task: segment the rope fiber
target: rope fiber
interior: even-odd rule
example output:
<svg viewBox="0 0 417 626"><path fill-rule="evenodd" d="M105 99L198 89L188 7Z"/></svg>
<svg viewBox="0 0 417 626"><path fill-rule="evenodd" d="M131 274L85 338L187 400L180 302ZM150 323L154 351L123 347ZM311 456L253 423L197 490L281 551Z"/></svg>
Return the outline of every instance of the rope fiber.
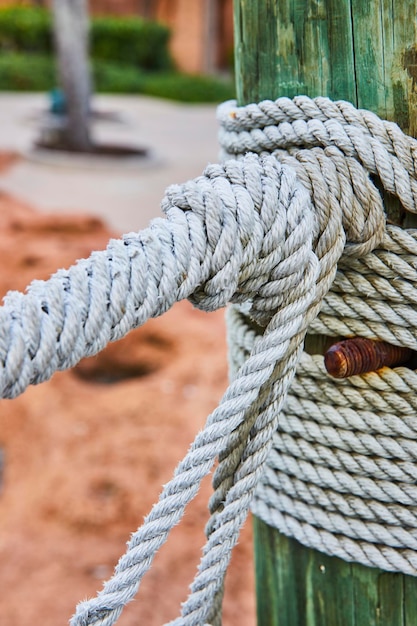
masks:
<svg viewBox="0 0 417 626"><path fill-rule="evenodd" d="M110 242L107 249L54 274L48 281L33 281L25 295L10 291L0 311L0 385L4 399L16 397L29 386L49 379L55 371L70 368L85 356L93 355L148 319L162 314L184 297L203 310L212 311L231 303L228 315L232 380L217 409L211 414L141 527L133 534L113 576L95 598L79 604L70 626L109 626L115 623L126 603L134 597L144 574L216 460L206 546L187 601L171 626L220 626L223 584L231 553L250 508L263 520L306 545L351 561L417 575L417 491L414 480L417 451L415 416L417 373L400 367L340 381L330 380L323 367L323 357L302 352L306 332L338 336L359 335L417 348L417 234L385 223L382 197L376 185L398 197L405 210L417 212L416 140L404 135L397 126L346 103L302 96L240 107L231 101L218 108L223 164L208 166L201 178L168 188L161 205L166 217L153 220L147 229Z"/></svg>

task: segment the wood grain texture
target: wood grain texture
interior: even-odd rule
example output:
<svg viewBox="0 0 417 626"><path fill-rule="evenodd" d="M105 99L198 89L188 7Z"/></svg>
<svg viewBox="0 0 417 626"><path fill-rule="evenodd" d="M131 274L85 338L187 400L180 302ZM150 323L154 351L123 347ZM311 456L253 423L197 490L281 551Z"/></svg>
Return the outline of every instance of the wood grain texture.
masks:
<svg viewBox="0 0 417 626"><path fill-rule="evenodd" d="M395 121L408 133L415 135L417 128L417 28L415 0L269 0L235 0L235 42L237 91L239 104L286 96L293 97L298 94L304 94L312 97L326 95L333 99L345 99L362 108L368 108L382 117Z"/></svg>
<svg viewBox="0 0 417 626"><path fill-rule="evenodd" d="M335 99L345 99L360 107L370 109L382 117L397 122L406 133L417 135L417 0L235 0L235 42L237 93L239 104L300 94L314 97L323 95ZM255 519L255 548L259 626L417 626L417 579L348 563L306 548ZM396 201L385 195L385 206L390 219L404 226L416 226L415 216L407 216ZM309 352L322 353L328 338L309 336L306 343Z"/></svg>
<svg viewBox="0 0 417 626"><path fill-rule="evenodd" d="M256 549L255 555L258 626L414 626L417 622L417 580L412 577L389 573L340 560L303 547L296 541L280 534L255 517L254 524Z"/></svg>

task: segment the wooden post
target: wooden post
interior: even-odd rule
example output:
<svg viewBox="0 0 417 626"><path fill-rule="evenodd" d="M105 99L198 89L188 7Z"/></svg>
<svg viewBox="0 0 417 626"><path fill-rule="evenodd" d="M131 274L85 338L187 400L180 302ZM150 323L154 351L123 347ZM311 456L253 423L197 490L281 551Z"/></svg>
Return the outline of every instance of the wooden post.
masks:
<svg viewBox="0 0 417 626"><path fill-rule="evenodd" d="M234 0L236 72L238 101L241 105L260 100L301 94L347 100L359 107L374 111L383 118L395 121L409 134L417 136L417 0ZM417 626L417 578L389 573L340 560L306 548L255 519L255 549L259 626ZM397 203L386 197L386 207L391 220L405 226L415 225L410 217L405 215ZM309 351L320 352L320 341L309 337Z"/></svg>

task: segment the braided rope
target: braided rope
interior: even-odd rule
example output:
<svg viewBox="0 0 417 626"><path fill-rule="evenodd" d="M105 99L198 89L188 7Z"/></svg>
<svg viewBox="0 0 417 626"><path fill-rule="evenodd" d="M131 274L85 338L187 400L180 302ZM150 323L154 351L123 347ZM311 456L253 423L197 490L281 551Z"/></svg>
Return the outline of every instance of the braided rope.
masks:
<svg viewBox="0 0 417 626"><path fill-rule="evenodd" d="M415 142L393 125L346 103L302 97L239 108L229 102L219 108L222 150L229 159L222 165L209 166L202 177L168 189L162 205L167 218L154 220L148 229L110 242L107 249L44 281L32 282L26 295L10 292L0 313L0 386L3 397L15 397L30 384L45 381L58 369L66 369L186 297L203 310L213 310L233 302L231 335L236 346L230 353L235 375L218 408L212 413L144 523L132 537L112 576L96 598L79 604L71 626L111 626L135 594L156 553L218 457L205 547L199 569L175 626L220 625L224 577L232 551L250 506L266 521L308 545L347 559L417 575L416 489L412 478L416 452L410 395L416 383L414 372L386 371L330 386L320 362L301 353L306 331L348 336L360 329L362 335L415 346L414 315L403 302L414 304L416 238L412 234L385 224L382 201L369 175L378 176L384 189L397 195L406 209L416 213Z"/></svg>
<svg viewBox="0 0 417 626"><path fill-rule="evenodd" d="M307 546L349 561L413 575L417 575L417 490L415 484L415 463L417 459L416 393L417 374L408 368L384 369L342 381L332 379L324 369L323 357L303 353L282 411L265 472L257 488L252 505L253 512L270 525ZM238 156L256 141L260 155L266 149L297 171L297 176L309 190L316 209L322 193L318 187L329 169L349 168L358 184L357 197L353 198L337 188L335 194L338 202L363 205L365 216L372 192L366 198L359 195L365 187L353 156L381 179L385 188L396 194L407 209L415 213L415 159L417 142L404 137L395 125L381 120L368 111L358 111L345 102L332 103L320 98L313 102L301 97L291 101L285 98L240 109L228 102L219 110L223 123L221 136L226 154ZM388 224L377 249L352 259L352 246L346 247L331 288L324 296L320 312L310 325L309 332L337 336L363 336L417 349L416 280L417 234ZM233 307L228 314L232 369L236 370L250 351L259 331L238 308ZM332 146L336 125L343 129ZM299 145L312 146L310 150L299 149ZM349 233L350 224L344 224L345 231ZM378 161L384 153L384 166ZM273 128L279 118L279 128Z"/></svg>

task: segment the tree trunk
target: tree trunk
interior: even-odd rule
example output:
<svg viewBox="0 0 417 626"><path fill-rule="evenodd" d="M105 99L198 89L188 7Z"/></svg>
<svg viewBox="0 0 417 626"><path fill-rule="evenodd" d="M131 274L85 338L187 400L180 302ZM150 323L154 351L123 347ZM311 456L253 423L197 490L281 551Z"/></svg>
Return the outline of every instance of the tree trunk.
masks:
<svg viewBox="0 0 417 626"><path fill-rule="evenodd" d="M71 150L85 152L91 148L91 141L89 127L91 84L88 54L88 29L89 25L87 5L87 0L53 0L52 6L53 10L55 42L57 58L58 72L60 85L64 95L67 115L65 124L62 133L63 148Z"/></svg>

